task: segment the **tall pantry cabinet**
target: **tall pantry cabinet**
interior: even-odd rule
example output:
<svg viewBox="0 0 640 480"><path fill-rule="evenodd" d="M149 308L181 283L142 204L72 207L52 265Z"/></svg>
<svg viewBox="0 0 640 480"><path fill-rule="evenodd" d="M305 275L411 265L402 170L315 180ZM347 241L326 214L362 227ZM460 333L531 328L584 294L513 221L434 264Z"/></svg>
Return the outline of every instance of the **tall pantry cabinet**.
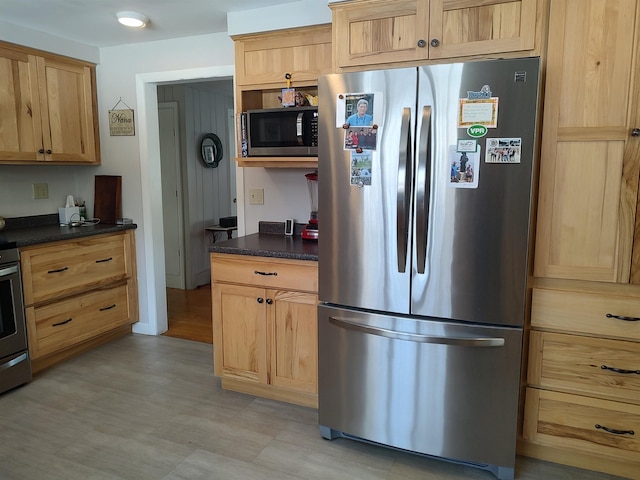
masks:
<svg viewBox="0 0 640 480"><path fill-rule="evenodd" d="M521 454L640 480L640 238L640 222L636 222L640 165L640 57L639 40L640 0L551 0L543 123L528 368Z"/></svg>

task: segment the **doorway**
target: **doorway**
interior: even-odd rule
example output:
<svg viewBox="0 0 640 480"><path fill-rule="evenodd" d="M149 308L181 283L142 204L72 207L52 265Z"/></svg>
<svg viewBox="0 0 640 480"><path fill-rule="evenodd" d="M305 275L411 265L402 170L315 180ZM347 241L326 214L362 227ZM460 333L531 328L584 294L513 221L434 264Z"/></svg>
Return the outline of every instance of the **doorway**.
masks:
<svg viewBox="0 0 640 480"><path fill-rule="evenodd" d="M164 248L168 335L200 341L212 337L210 287L209 248L212 235L204 229L218 223L221 217L236 215L236 187L235 164L232 160L235 152L235 125L233 113L233 83L230 78L204 82L189 82L161 85L157 87L161 163ZM201 158L200 143L206 134L215 134L221 139L222 159L214 169Z"/></svg>
<svg viewBox="0 0 640 480"><path fill-rule="evenodd" d="M141 180L144 235L141 239L144 243L144 257L141 262L145 272L144 283L141 287L140 316L148 321L134 324L134 331L138 333L157 335L166 331L168 327L164 257L162 206L162 192L157 186L161 184L157 85L182 82L206 81L233 77L234 65L227 65L150 73L141 73L136 75L137 102L139 115ZM244 235L244 181L242 169L238 169L236 173L238 230L238 235Z"/></svg>

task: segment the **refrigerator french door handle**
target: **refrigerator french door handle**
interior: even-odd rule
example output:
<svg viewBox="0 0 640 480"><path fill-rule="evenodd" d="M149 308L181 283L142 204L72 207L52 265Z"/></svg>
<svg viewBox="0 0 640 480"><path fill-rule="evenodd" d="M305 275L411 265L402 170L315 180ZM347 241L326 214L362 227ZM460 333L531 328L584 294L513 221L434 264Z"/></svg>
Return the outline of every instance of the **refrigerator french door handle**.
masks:
<svg viewBox="0 0 640 480"><path fill-rule="evenodd" d="M411 180L412 174L411 168L412 164L411 153L411 108L402 108L398 169L397 202L397 209L396 213L397 221L397 250L398 272L404 273L406 269L407 256L408 252L409 230L408 228L410 209Z"/></svg>
<svg viewBox="0 0 640 480"><path fill-rule="evenodd" d="M421 274L425 274L429 206L430 188L431 148L431 106L424 106L422 113L422 122L418 146L418 162L416 176L416 251L417 273Z"/></svg>
<svg viewBox="0 0 640 480"><path fill-rule="evenodd" d="M341 319L333 317L329 317L329 323L344 329L383 337L395 340L403 340L418 343L438 344L454 346L473 347L500 347L504 346L505 342L504 338L494 337L447 337L439 336L404 333L377 327L372 327L353 322L345 319Z"/></svg>

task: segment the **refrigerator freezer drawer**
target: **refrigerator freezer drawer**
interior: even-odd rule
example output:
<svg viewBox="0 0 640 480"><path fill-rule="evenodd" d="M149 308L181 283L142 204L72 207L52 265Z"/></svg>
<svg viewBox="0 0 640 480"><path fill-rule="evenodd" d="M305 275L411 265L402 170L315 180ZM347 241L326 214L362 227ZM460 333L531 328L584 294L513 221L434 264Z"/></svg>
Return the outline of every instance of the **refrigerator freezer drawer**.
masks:
<svg viewBox="0 0 640 480"><path fill-rule="evenodd" d="M451 322L374 314L320 305L319 313L319 423L324 431L333 430L351 436L414 452L483 465L497 466L499 470L514 472L517 412L522 343L522 329L459 324Z"/></svg>

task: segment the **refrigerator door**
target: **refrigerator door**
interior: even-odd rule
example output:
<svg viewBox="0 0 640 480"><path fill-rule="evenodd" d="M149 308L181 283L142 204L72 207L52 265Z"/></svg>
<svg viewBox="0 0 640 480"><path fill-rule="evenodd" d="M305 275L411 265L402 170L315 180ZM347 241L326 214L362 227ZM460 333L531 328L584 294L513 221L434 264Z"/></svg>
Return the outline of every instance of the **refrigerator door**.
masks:
<svg viewBox="0 0 640 480"><path fill-rule="evenodd" d="M416 199L412 272L411 314L490 324L523 326L525 312L525 293L530 252L531 207L538 98L539 62L537 58L436 65L418 68L419 81L416 168ZM465 121L491 116L490 103L463 101L465 117L461 117L461 99L481 95L484 86L490 90L489 96L497 99L497 127L488 129L485 136L475 139L468 133ZM452 178L452 162L460 166L464 149L474 174L468 178L462 171Z"/></svg>
<svg viewBox="0 0 640 480"><path fill-rule="evenodd" d="M411 264L410 259L410 218L412 197L414 126L417 80L416 68L322 76L319 80L319 247L319 298L321 302L346 305L359 308L405 313L409 312ZM371 153L370 184L360 184L352 179L359 165L353 149L345 149L347 129L343 128L347 114L339 108L343 97L372 93L373 123L378 126L375 150ZM364 155L372 151L365 148Z"/></svg>
<svg viewBox="0 0 640 480"><path fill-rule="evenodd" d="M319 352L319 422L323 436L330 438L345 435L415 452L483 465L501 478L513 478L515 455L522 328L492 327L367 313L320 305L318 320Z"/></svg>

